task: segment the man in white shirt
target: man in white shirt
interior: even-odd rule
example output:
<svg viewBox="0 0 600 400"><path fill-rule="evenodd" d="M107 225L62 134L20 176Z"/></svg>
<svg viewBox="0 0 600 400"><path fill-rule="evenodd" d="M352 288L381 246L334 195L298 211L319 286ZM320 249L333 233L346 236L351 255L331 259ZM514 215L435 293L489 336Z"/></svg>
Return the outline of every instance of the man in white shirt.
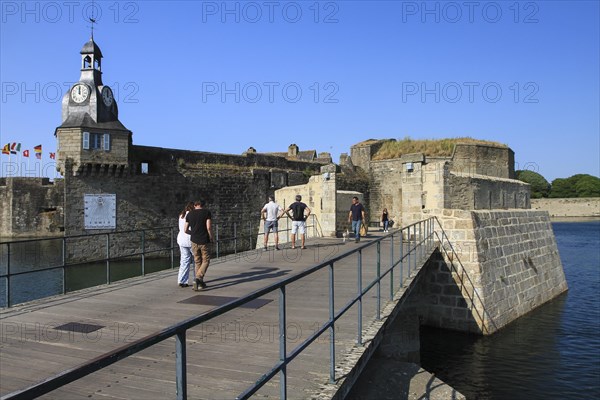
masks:
<svg viewBox="0 0 600 400"><path fill-rule="evenodd" d="M273 230L275 237L275 249L279 251L278 242L279 239L278 234L278 221L281 217L283 213L283 209L274 201L274 196L270 195L269 198L269 202L262 208L261 213L261 217L265 220L264 227L264 250L267 251L267 247L269 234L271 229Z"/></svg>

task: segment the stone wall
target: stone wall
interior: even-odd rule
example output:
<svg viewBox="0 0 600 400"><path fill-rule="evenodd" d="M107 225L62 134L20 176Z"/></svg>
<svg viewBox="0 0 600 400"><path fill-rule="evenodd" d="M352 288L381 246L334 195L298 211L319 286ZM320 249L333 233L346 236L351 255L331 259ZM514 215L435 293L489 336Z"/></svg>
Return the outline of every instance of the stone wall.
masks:
<svg viewBox="0 0 600 400"><path fill-rule="evenodd" d="M451 173L447 177L448 181L445 185L447 191L444 206L448 208L467 210L472 209L530 209L530 189L529 184L516 180Z"/></svg>
<svg viewBox="0 0 600 400"><path fill-rule="evenodd" d="M295 201L295 195L302 195L302 200L311 210L311 216L307 222L307 237L335 237L336 233L336 211L335 207L336 179L336 173L329 173L329 175L320 174L311 176L306 184L302 185L289 186L275 191L275 200L284 210ZM291 229L291 220L284 216L279 222L279 230ZM261 223L258 233L257 248L261 248L263 245L264 224ZM286 243L289 238L289 234L279 234L279 243ZM269 244L273 244L275 240L270 237Z"/></svg>
<svg viewBox="0 0 600 400"><path fill-rule="evenodd" d="M600 218L600 197L595 198L569 198L535 199L531 199L531 208L535 210L546 211L549 213L550 217L554 219L585 218Z"/></svg>
<svg viewBox="0 0 600 400"><path fill-rule="evenodd" d="M57 144L58 148L57 153L57 166L60 171L64 173L64 161L68 156L73 160L72 167L76 172L81 165L90 164L124 166L128 165L129 148L131 144L130 132L126 131L112 131L110 134L110 151L98 150L84 150L82 142L83 132L86 131L91 134L104 134L104 132L93 129L83 128L61 128L57 130Z"/></svg>
<svg viewBox="0 0 600 400"><path fill-rule="evenodd" d="M349 212L353 197L358 197L359 201L363 202L363 194L359 192L353 191L346 191L338 190L336 194L336 229L338 236L342 234L347 231L352 232L352 228L351 224L348 220Z"/></svg>
<svg viewBox="0 0 600 400"><path fill-rule="evenodd" d="M0 219L0 236L26 237L43 236L51 236L61 234L64 228L63 213L63 196L64 186L62 180L51 181L47 178L8 177L0 179L0 198L1 204Z"/></svg>
<svg viewBox="0 0 600 400"><path fill-rule="evenodd" d="M12 235L13 230L12 225L12 194L8 187L8 182L11 178L0 177L0 236L8 236Z"/></svg>
<svg viewBox="0 0 600 400"><path fill-rule="evenodd" d="M501 146L474 144L456 144L451 158L451 172L470 175L482 175L501 178L514 179L515 175L514 166L514 153L510 148Z"/></svg>
<svg viewBox="0 0 600 400"><path fill-rule="evenodd" d="M389 216L394 221L401 222L402 208L402 181L403 177L402 170L402 163L399 158L390 160L374 161L370 163L371 186L369 202L371 210L369 221L374 222L379 222L383 208L387 208Z"/></svg>
<svg viewBox="0 0 600 400"><path fill-rule="evenodd" d="M450 245L446 240L443 246L447 251L433 269L424 289L424 302L421 312L425 324L442 328L490 334L568 289L548 213L528 210L513 210L469 211L444 209L436 212L455 252L450 251Z"/></svg>
<svg viewBox="0 0 600 400"><path fill-rule="evenodd" d="M218 227L220 238L232 238L235 231L244 237L237 241L238 250L254 247L259 225L260 211L268 196L279 187L307 182L306 171L318 171L320 165L304 162L290 161L280 157L252 154L242 156L140 146L132 146L129 157L131 166L125 170L115 170L99 168L84 169L77 175L65 172L65 204L67 204L65 230L67 235L98 233L172 226L177 226L177 217L186 202L204 198L207 202L206 207L212 212L215 235ZM116 218L116 229L84 229L84 194L115 194L117 203ZM153 238L147 238L146 246L164 246L164 233ZM234 241L220 243L220 253L233 251ZM132 237L132 242L139 242L138 237ZM77 258L78 251L74 250L73 258ZM139 247L134 247L131 251L139 251ZM83 243L78 248L85 249Z"/></svg>

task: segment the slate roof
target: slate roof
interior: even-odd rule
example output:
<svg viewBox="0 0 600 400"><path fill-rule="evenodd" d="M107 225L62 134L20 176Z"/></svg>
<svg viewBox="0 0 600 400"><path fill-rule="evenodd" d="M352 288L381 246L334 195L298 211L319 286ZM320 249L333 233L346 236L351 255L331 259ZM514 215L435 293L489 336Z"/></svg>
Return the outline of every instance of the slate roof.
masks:
<svg viewBox="0 0 600 400"><path fill-rule="evenodd" d="M102 58L103 56L98 45L92 40L94 39L90 39L87 43L85 43L81 51L80 50L80 54L94 54L99 57Z"/></svg>
<svg viewBox="0 0 600 400"><path fill-rule="evenodd" d="M78 128L76 127L89 128L103 129L110 130L118 130L128 132L130 131L119 121L102 122L98 123L94 121L88 113L78 113L76 114L72 114L58 127L55 129L64 128ZM56 135L56 129L55 132Z"/></svg>

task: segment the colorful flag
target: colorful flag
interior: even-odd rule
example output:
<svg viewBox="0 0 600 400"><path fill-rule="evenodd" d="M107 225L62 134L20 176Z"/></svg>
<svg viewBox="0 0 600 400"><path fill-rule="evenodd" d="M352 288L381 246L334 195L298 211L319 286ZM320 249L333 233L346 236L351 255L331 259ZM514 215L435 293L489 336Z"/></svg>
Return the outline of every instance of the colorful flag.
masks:
<svg viewBox="0 0 600 400"><path fill-rule="evenodd" d="M50 155L50 159L55 159L55 153L51 152L49 153Z"/></svg>
<svg viewBox="0 0 600 400"><path fill-rule="evenodd" d="M5 145L2 150L2 154L9 154L10 156L10 143L9 143Z"/></svg>
<svg viewBox="0 0 600 400"><path fill-rule="evenodd" d="M41 159L42 157L42 146L41 144L39 145L34 147L34 149L35 155L37 159Z"/></svg>
<svg viewBox="0 0 600 400"><path fill-rule="evenodd" d="M27 149L28 150L24 150L23 153L23 157L29 157L29 150Z"/></svg>
<svg viewBox="0 0 600 400"><path fill-rule="evenodd" d="M11 154L16 154L20 151L21 145L21 143L12 142L11 151L10 149Z"/></svg>

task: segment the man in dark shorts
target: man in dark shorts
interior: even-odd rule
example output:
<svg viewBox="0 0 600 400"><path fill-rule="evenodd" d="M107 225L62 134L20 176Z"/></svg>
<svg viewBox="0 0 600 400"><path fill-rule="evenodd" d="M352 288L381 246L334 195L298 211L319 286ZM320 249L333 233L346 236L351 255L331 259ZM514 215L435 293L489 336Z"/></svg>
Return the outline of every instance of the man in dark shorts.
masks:
<svg viewBox="0 0 600 400"><path fill-rule="evenodd" d="M352 229L355 233L355 242L359 242L360 238L360 230L362 222L365 218L365 210L363 205L359 201L358 197L352 197L352 204L350 208L348 221L352 223Z"/></svg>
<svg viewBox="0 0 600 400"><path fill-rule="evenodd" d="M208 268L210 260L210 250L209 246L212 241L211 218L211 212L207 209L203 208L205 204L205 200L199 200L194 203L194 209L187 214L184 228L185 232L191 235L192 248L192 252L194 256L195 268L195 280L193 286L194 291L198 291L198 287L206 288L204 277Z"/></svg>
<svg viewBox="0 0 600 400"><path fill-rule="evenodd" d="M296 238L296 233L300 230L301 240L301 249L305 249L305 240L306 220L311 213L310 209L305 203L301 202L301 195L296 195L295 199L296 201L289 206L283 213L286 214L292 219L292 230L291 241L292 245L291 248L295 250ZM291 210L293 215L288 214ZM308 212L304 215L305 210Z"/></svg>

